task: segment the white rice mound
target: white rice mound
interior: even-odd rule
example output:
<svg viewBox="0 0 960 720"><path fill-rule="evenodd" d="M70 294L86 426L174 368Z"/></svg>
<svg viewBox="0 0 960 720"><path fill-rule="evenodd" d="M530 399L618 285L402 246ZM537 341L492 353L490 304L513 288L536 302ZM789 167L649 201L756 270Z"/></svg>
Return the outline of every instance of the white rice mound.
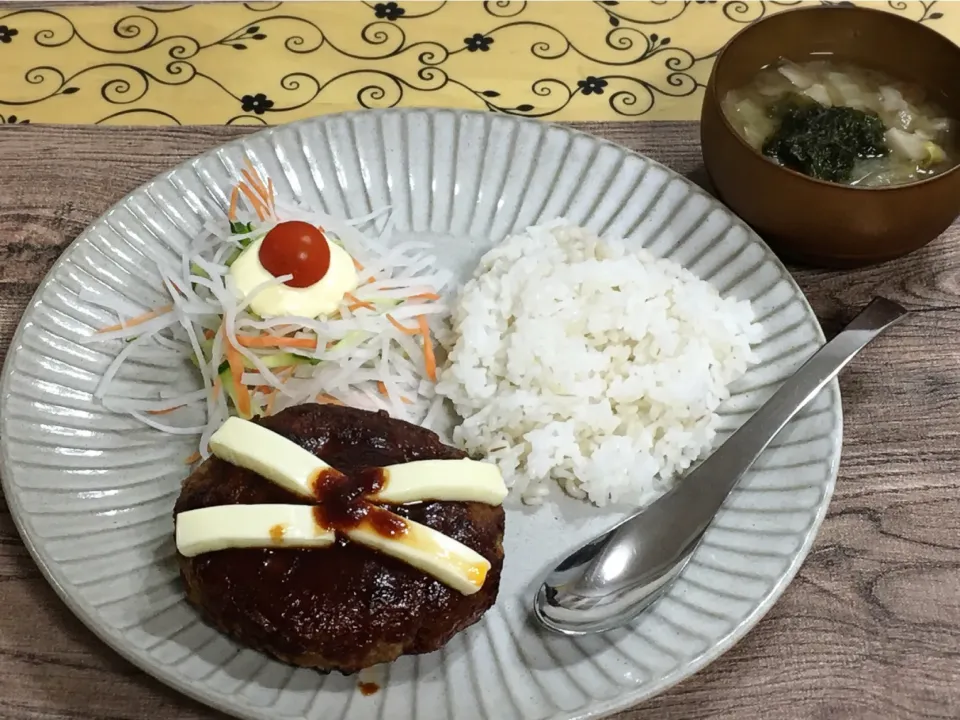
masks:
<svg viewBox="0 0 960 720"><path fill-rule="evenodd" d="M656 258L645 250L627 251L621 242L604 240L561 219L506 239L486 254L459 296L451 318L453 331L447 340L448 357L435 390L452 401L463 422L454 429L453 440L470 454L477 453L498 464L508 485L528 503L540 503L554 480L574 497L585 498L600 506L613 502L648 503L712 446L719 419L715 409L729 396L728 388L755 360L750 346L760 330L749 302L723 297L710 285L672 261Z"/></svg>

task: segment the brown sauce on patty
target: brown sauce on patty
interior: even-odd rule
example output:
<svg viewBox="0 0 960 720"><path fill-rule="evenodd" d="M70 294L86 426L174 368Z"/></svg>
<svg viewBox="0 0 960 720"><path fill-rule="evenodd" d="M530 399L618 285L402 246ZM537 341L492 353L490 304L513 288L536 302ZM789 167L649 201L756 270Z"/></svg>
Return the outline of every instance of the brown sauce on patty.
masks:
<svg viewBox="0 0 960 720"><path fill-rule="evenodd" d="M453 634L476 621L496 599L502 562L503 508L476 503L426 502L383 509L363 499L383 478L374 468L419 460L464 458L464 453L441 443L434 433L380 414L332 406L307 405L291 408L261 421L263 425L293 440L341 472L318 478L316 515L327 527L346 529L365 521L385 536L404 532L406 517L455 539L485 557L492 566L482 590L467 597L402 561L339 537L334 546L325 549L269 548L231 549L179 560L189 598L213 625L245 644L291 663L350 672L412 652L428 652L440 648ZM202 464L185 483L174 512L227 504L285 503L304 504L311 502L254 473L213 458Z"/></svg>

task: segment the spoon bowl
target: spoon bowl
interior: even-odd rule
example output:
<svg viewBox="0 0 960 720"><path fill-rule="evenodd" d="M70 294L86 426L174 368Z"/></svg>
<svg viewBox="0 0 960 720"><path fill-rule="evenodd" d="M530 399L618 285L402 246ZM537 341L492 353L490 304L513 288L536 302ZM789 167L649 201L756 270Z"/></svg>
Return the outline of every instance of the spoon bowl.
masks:
<svg viewBox="0 0 960 720"><path fill-rule="evenodd" d="M788 423L872 340L908 314L899 304L877 297L843 330L802 365L735 433L663 496L569 554L549 572L534 598L534 615L541 625L554 632L574 636L611 630L630 622L660 597L680 573L731 490Z"/></svg>

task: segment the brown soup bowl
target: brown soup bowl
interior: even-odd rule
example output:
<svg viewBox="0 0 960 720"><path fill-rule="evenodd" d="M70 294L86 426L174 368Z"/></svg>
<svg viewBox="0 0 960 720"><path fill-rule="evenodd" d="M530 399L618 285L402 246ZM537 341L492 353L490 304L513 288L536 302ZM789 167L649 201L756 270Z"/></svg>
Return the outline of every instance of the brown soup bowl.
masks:
<svg viewBox="0 0 960 720"><path fill-rule="evenodd" d="M860 7L825 7L792 9L766 17L735 35L718 56L706 89L701 118L701 141L705 168L720 199L753 227L784 260L826 267L854 267L882 262L910 253L937 238L960 214L960 165L927 180L880 188L852 187L816 180L772 162L748 145L725 118L720 102L727 92L746 85L760 69L783 58L804 62L814 54L832 53L840 59L885 72L898 79L915 83L936 94L947 115L960 122L960 47L924 25L888 12Z"/></svg>

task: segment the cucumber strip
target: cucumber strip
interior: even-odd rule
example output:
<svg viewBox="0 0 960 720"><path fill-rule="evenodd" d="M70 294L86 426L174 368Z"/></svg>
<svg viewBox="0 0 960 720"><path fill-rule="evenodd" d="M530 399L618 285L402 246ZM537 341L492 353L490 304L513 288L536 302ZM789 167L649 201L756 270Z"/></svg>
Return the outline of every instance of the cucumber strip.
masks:
<svg viewBox="0 0 960 720"><path fill-rule="evenodd" d="M226 394L229 404L242 416L237 408L237 399L233 384L233 377L232 372L228 367L219 373L219 377L221 382L223 392ZM245 417L244 417L244 419L250 419Z"/></svg>
<svg viewBox="0 0 960 720"><path fill-rule="evenodd" d="M208 280L209 276L199 265L195 263L190 263L190 270L191 274Z"/></svg>
<svg viewBox="0 0 960 720"><path fill-rule="evenodd" d="M263 406L251 396L251 414L245 417L238 409L236 394L233 385L233 375L228 366L218 374L229 404L236 411L238 415L244 419L250 419L257 416L262 416L264 412Z"/></svg>
<svg viewBox="0 0 960 720"><path fill-rule="evenodd" d="M268 368L281 367L291 365L298 365L308 363L311 359L290 353L281 352L281 353L259 356L260 361ZM244 366L247 368L254 368L253 364L244 358Z"/></svg>
<svg viewBox="0 0 960 720"><path fill-rule="evenodd" d="M370 333L364 330L354 330L346 333L343 338L332 346L329 350L333 350L338 349L354 347L364 340Z"/></svg>

